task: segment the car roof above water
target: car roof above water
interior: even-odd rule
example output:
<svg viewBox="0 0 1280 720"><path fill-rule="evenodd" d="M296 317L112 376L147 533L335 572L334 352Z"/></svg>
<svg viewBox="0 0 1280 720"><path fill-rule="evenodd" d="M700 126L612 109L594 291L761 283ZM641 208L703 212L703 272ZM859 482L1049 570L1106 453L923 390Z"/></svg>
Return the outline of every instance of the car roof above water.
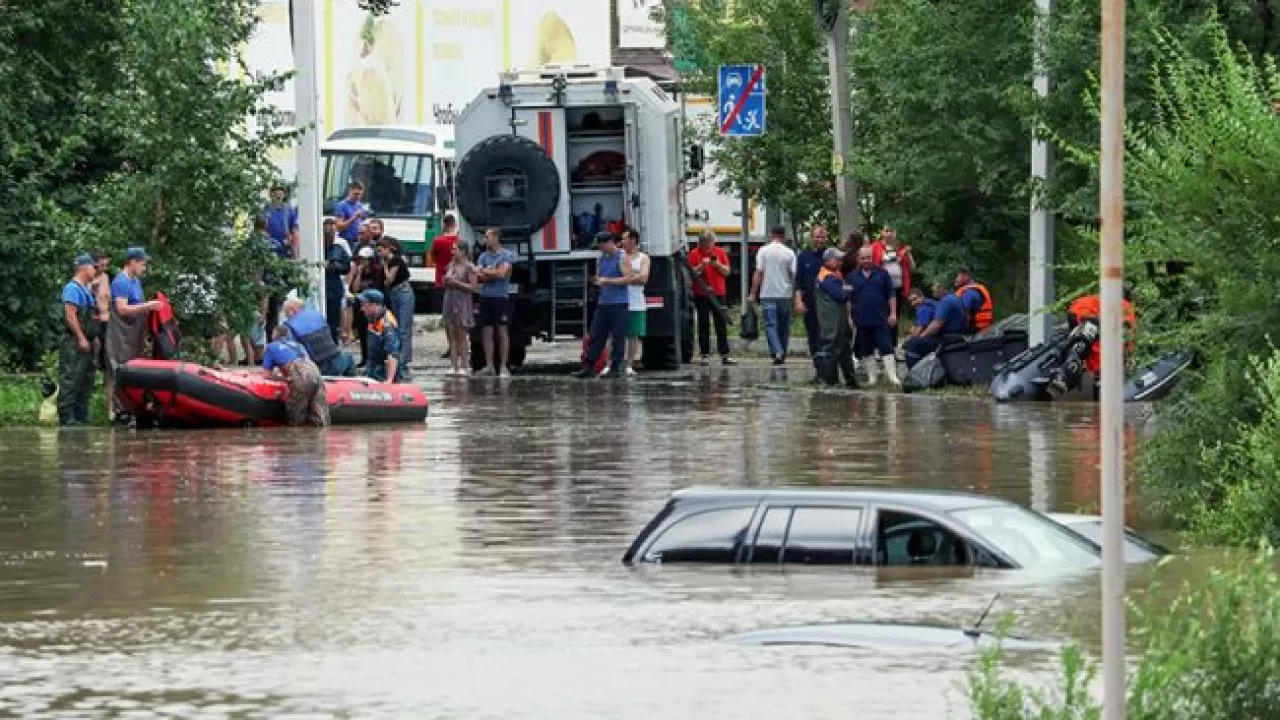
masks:
<svg viewBox="0 0 1280 720"><path fill-rule="evenodd" d="M731 504L757 504L766 500L773 502L821 502L825 503L858 502L862 503L873 502L911 506L941 512L945 512L969 508L1012 505L1006 501L991 497L955 491L924 490L877 486L738 488L712 487L692 487L673 492L670 501L678 506L726 505Z"/></svg>

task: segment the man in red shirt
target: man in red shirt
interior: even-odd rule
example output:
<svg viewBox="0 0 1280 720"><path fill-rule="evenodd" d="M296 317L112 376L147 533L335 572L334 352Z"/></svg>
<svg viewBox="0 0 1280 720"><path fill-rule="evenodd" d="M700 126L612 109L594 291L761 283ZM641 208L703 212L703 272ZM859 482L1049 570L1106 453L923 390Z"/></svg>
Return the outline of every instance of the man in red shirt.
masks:
<svg viewBox="0 0 1280 720"><path fill-rule="evenodd" d="M445 289L443 281L444 276L451 261L453 250L458 241L456 217L452 214L446 214L443 221L442 232L432 241L429 253L431 265L435 268L435 287L442 295ZM448 359L450 354L447 348L440 358Z"/></svg>
<svg viewBox="0 0 1280 720"><path fill-rule="evenodd" d="M710 321L714 322L717 339L717 349L725 366L737 364L730 356L725 319L721 309L713 306L713 299L722 306L726 292L726 279L731 272L727 253L716 246L716 236L710 231L704 231L696 247L688 254L688 262L695 276L703 281L693 283L693 297L697 315L699 345L702 365L710 365Z"/></svg>
<svg viewBox="0 0 1280 720"><path fill-rule="evenodd" d="M451 213L444 216L442 232L432 242L430 252L433 267L437 269L437 277L442 279L444 270L451 263L454 246L458 243L457 228L457 220Z"/></svg>

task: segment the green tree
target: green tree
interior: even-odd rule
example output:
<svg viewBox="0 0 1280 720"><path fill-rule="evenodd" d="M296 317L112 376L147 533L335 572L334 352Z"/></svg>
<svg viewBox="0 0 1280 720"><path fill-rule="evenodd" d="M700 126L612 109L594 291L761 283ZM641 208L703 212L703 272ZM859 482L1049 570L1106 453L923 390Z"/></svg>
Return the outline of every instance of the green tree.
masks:
<svg viewBox="0 0 1280 720"><path fill-rule="evenodd" d="M33 367L60 328L55 312L58 287L69 277L69 260L75 252L98 246L119 255L126 246L143 245L155 256L153 289L169 289L180 272L209 273L220 286L220 276L249 276L269 261L246 244L235 222L258 209L262 191L273 174L267 150L288 137L273 127L251 138L243 129L246 116L266 110L263 92L282 77L258 78L228 71L240 62L236 54L256 24L256 0L134 0L86 5L72 0L52 0L10 6L0 27L0 82L23 91L11 93L0 109L0 185L6 193L0 216L7 231L0 239L0 281L12 290L1 304L7 322L0 324L0 366ZM231 283L219 302L228 316L245 317L256 303L256 288L249 283ZM210 317L187 327L196 338L212 330Z"/></svg>
<svg viewBox="0 0 1280 720"><path fill-rule="evenodd" d="M787 213L796 222L833 218L835 197L832 180L830 112L825 43L814 21L812 0L738 0L734 2L668 0L665 6L668 29L674 42L697 69L685 75L685 88L691 92L715 96L719 65L764 62L767 75L767 133L761 138L723 138L713 129L692 133L692 139L708 146L708 155L720 170L720 191L738 193L744 191L769 206Z"/></svg>

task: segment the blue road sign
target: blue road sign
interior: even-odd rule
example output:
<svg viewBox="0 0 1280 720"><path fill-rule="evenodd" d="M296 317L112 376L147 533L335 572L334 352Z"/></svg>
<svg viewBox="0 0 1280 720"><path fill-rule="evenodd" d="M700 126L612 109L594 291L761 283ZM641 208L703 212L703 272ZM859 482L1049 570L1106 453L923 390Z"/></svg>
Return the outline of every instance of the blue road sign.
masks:
<svg viewBox="0 0 1280 720"><path fill-rule="evenodd" d="M719 131L722 136L737 137L750 137L763 135L766 127L766 108L765 69L762 64L724 65L719 67L718 88L718 121Z"/></svg>

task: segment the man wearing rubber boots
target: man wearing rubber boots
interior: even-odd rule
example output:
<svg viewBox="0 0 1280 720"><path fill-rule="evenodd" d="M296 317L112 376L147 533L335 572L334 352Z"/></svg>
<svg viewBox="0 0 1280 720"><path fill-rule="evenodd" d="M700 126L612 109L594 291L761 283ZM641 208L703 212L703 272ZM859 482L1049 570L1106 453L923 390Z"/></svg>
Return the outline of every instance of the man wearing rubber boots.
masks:
<svg viewBox="0 0 1280 720"><path fill-rule="evenodd" d="M816 276L814 297L815 307L822 342L818 360L818 377L829 386L838 383L838 372L843 375L845 383L849 388L856 388L857 384L852 357L851 337L853 332L845 283L839 270L845 254L833 248L829 248L823 252L823 265Z"/></svg>
<svg viewBox="0 0 1280 720"><path fill-rule="evenodd" d="M64 331L59 353L58 423L63 427L89 423L89 400L94 388L96 354L93 346L99 335L98 306L97 299L91 287L96 273L95 260L90 254L79 254L74 261L74 276L65 286L62 292L63 319Z"/></svg>
<svg viewBox="0 0 1280 720"><path fill-rule="evenodd" d="M266 348L262 366L264 370L282 377L286 383L287 391L284 399L289 425L296 426L307 424L322 427L329 426L329 416L325 386L319 369L308 356L305 348L298 342L291 340L288 328L282 326L275 330L272 341Z"/></svg>
<svg viewBox="0 0 1280 720"><path fill-rule="evenodd" d="M283 325L291 335L291 339L303 346L323 375L333 377L354 375L354 366L352 358L340 349L334 341L329 325L324 316L314 309L305 307L303 301L296 299L289 299L283 306L284 321Z"/></svg>

